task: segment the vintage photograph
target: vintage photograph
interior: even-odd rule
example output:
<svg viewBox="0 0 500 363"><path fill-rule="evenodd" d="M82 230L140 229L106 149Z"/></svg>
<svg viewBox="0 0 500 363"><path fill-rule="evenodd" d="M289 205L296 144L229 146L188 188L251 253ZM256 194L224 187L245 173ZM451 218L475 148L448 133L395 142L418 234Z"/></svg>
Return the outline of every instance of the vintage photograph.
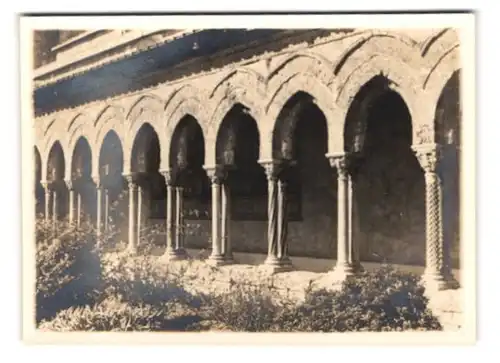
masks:
<svg viewBox="0 0 500 363"><path fill-rule="evenodd" d="M56 20L23 17L21 47L29 48L25 73L29 89L23 126L23 146L31 157L23 162L23 177L33 181L23 197L32 210L23 210L24 223L33 226L23 234L23 269L31 270L31 294L23 294L34 313L22 317L40 335L56 332L334 332L458 332L464 328L466 314L475 314L474 307L465 308L463 295L476 293L464 280L474 275L475 261L464 261L474 248L474 240L463 238L464 193L476 193L464 178L464 158L475 151L466 148L464 125L473 130L475 119L465 115L465 96L474 101L474 84L469 83L464 97L464 78L474 74L474 65L465 61L463 39L475 35L457 26L425 26L425 13L419 27L371 27L368 22L343 26L281 26L279 22L263 21L263 27L233 19L236 26L201 26L200 17L191 16L191 24L164 21L157 27L111 27L98 19L84 28L70 19L61 27Z"/></svg>

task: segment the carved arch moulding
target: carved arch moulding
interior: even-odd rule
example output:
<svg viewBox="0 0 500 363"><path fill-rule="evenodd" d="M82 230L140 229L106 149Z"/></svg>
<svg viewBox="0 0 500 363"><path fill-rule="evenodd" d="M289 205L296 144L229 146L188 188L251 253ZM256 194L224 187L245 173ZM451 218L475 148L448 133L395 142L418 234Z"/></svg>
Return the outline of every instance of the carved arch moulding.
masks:
<svg viewBox="0 0 500 363"><path fill-rule="evenodd" d="M421 93L418 86L419 74L415 69L397 59L390 57L375 55L354 69L339 86L336 97L336 110L338 113L336 117L340 120L342 131L336 134L335 144L337 148L336 152L345 148L343 136L347 114L353 102L358 94L364 86L377 76L383 76L388 82L388 87L398 93L405 103L410 113L412 121L413 137L415 138L416 126L419 122L419 97Z"/></svg>
<svg viewBox="0 0 500 363"><path fill-rule="evenodd" d="M334 96L330 89L318 80L314 75L298 73L285 80L280 86L274 94L270 94L266 103L266 112L263 133L264 136L261 142L261 154L260 156L262 160L268 160L272 159L272 153L273 135L279 115L289 100L295 95L300 92L306 93L312 97L314 102L325 116L327 126L329 150L334 146L331 142L334 134L338 132L338 125L336 125L334 114Z"/></svg>

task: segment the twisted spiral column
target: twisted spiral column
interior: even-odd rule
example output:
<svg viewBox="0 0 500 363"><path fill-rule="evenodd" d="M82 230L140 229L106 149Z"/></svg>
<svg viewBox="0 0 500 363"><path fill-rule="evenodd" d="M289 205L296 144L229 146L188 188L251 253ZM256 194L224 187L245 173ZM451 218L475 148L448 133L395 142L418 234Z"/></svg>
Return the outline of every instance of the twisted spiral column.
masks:
<svg viewBox="0 0 500 363"><path fill-rule="evenodd" d="M423 280L427 288L432 289L442 290L456 284L452 277L450 266L444 263L448 258L450 251L443 243L442 202L442 189L440 177L437 171L441 156L440 150L436 144L431 146L420 146L414 148L416 156L424 172L425 180L426 228L426 265Z"/></svg>

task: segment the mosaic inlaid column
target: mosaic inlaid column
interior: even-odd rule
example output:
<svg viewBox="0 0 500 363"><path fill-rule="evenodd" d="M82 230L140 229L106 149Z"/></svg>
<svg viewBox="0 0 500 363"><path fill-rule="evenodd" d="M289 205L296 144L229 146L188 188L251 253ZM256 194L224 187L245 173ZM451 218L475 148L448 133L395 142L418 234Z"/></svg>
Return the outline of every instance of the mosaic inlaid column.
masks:
<svg viewBox="0 0 500 363"><path fill-rule="evenodd" d="M422 279L427 289L435 290L441 290L458 286L457 281L453 278L450 263L449 264L451 251L448 245L443 243L442 202L442 185L438 171L438 168L441 157L440 148L436 145L422 145L413 148L424 172L425 180L426 228L426 267Z"/></svg>

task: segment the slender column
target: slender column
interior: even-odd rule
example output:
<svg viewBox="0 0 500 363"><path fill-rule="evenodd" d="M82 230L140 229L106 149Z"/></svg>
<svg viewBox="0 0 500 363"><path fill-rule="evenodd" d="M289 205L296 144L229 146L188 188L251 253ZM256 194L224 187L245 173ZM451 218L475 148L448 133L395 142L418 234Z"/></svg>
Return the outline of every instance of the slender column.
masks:
<svg viewBox="0 0 500 363"><path fill-rule="evenodd" d="M174 186L175 175L172 170L169 170L161 172L165 179L167 199L166 202L166 248L164 255L167 260L179 260L187 257L184 247L184 243L182 239L182 232L179 227L183 222L182 213L178 212L183 210L182 190Z"/></svg>
<svg viewBox="0 0 500 363"><path fill-rule="evenodd" d="M54 228L56 228L58 217L58 201L57 196L58 194L57 189L57 185L54 185L52 193L52 220Z"/></svg>
<svg viewBox="0 0 500 363"><path fill-rule="evenodd" d="M106 188L104 190L104 231L108 232L109 230L109 190L110 189Z"/></svg>
<svg viewBox="0 0 500 363"><path fill-rule="evenodd" d="M80 192L78 192L77 195L77 227L80 227L81 223L82 205L82 197Z"/></svg>
<svg viewBox="0 0 500 363"><path fill-rule="evenodd" d="M278 183L278 210L277 208L278 216L278 239L278 249L277 253L281 269L284 269L286 265L291 268L291 262L288 255L288 241L287 243L288 228L287 198L286 190L287 186L286 182L279 178Z"/></svg>
<svg viewBox="0 0 500 363"><path fill-rule="evenodd" d="M277 247L278 239L278 230L277 195L277 184L278 176L277 167L273 162L264 164L264 166L268 182L268 255L265 264L268 265L273 265L277 264L278 258L278 245Z"/></svg>
<svg viewBox="0 0 500 363"><path fill-rule="evenodd" d="M97 212L96 215L96 233L98 238L100 238L102 234L102 193L103 187L100 179L95 177L94 181L96 188L96 200L97 198L96 205Z"/></svg>
<svg viewBox="0 0 500 363"><path fill-rule="evenodd" d="M51 192L51 187L49 182L47 181L42 181L41 183L44 189L45 195L44 205L45 221L48 223L50 219L50 212Z"/></svg>
<svg viewBox="0 0 500 363"><path fill-rule="evenodd" d="M426 198L426 268L424 272L423 281L427 288L431 290L441 290L457 286L459 284L452 278L451 266L444 261L449 261L450 249L443 242L442 207L442 190L440 177L437 171L441 156L440 150L437 145L433 145L425 146L424 145L413 148L424 172L426 188L425 194Z"/></svg>
<svg viewBox="0 0 500 363"><path fill-rule="evenodd" d="M225 259L228 263L233 261L232 249L231 242L230 234L231 230L231 209L230 188L227 182L227 177L222 186L222 194L221 198L222 200L221 219L221 223L222 247L222 252Z"/></svg>
<svg viewBox="0 0 500 363"><path fill-rule="evenodd" d="M207 173L212 182L212 251L209 257L209 262L216 265L220 265L224 263L224 257L222 253L222 244L220 232L221 210L220 211L221 193L221 186L223 179L223 171L219 166L212 169L207 169Z"/></svg>
<svg viewBox="0 0 500 363"><path fill-rule="evenodd" d="M137 212L136 202L137 196L137 184L134 175L127 175L126 178L128 183L129 191L129 239L128 248L130 252L134 253L137 249L137 243L136 236L137 228L136 230Z"/></svg>
<svg viewBox="0 0 500 363"><path fill-rule="evenodd" d="M69 214L68 212L69 218L69 224L73 224L75 220L75 195L74 184L72 180L65 180L65 182L67 186L69 197Z"/></svg>
<svg viewBox="0 0 500 363"><path fill-rule="evenodd" d="M184 213L184 202L183 197L184 191L183 187L178 186L175 188L176 198L176 214L175 212L176 220L176 232L175 245L176 253L180 254L184 254L184 240L185 236Z"/></svg>
<svg viewBox="0 0 500 363"><path fill-rule="evenodd" d="M143 209L143 188L140 184L137 187L137 222L136 229L137 227L136 236L137 245L141 244L141 241L142 235L141 231L143 227L142 219Z"/></svg>
<svg viewBox="0 0 500 363"><path fill-rule="evenodd" d="M350 235L349 226L349 193L348 170L348 154L340 154L335 156L330 156L330 162L332 166L336 168L337 172L338 193L337 204L338 211L337 216L338 220L337 227L337 262L334 271L334 276L339 280L343 280L354 273L351 262L353 257L349 255L352 250L349 246Z"/></svg>
<svg viewBox="0 0 500 363"><path fill-rule="evenodd" d="M348 242L349 249L348 250L349 262L355 272L363 272L364 270L360 260L360 252L359 219L356 198L356 182L361 161L361 158L359 154L351 154L349 155L348 191L348 233L349 237Z"/></svg>

